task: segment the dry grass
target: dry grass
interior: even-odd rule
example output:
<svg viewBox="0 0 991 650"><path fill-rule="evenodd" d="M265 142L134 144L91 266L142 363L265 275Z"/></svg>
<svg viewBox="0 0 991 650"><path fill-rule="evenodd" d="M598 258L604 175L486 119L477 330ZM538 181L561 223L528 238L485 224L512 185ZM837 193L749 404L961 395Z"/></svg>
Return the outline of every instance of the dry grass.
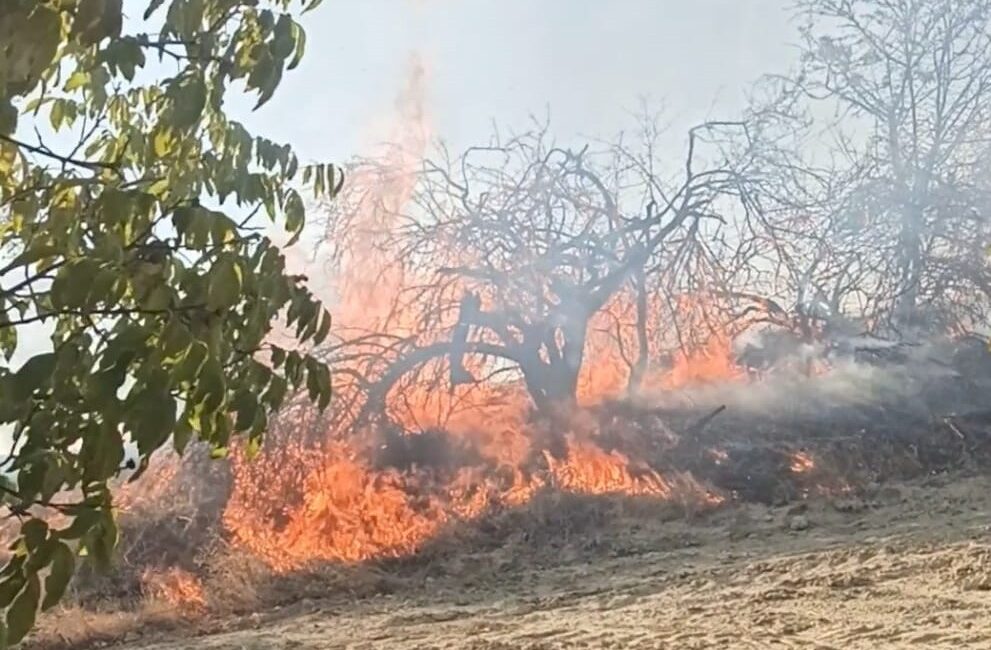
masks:
<svg viewBox="0 0 991 650"><path fill-rule="evenodd" d="M576 494L545 487L522 506L491 511L471 522L454 522L410 557L384 559L360 565L317 563L289 573L275 573L268 565L226 541L220 516L230 488L229 469L193 449L184 460L160 461L157 471L123 492L122 541L113 574L100 576L84 566L74 581L65 606L43 616L29 647L51 649L84 648L150 631L183 628L184 632L215 629L229 621L309 599L349 601L401 590L428 579L480 575L499 570L553 565L563 558L593 557L615 541L616 530L635 534L644 527L702 517L713 507L698 503L699 484L681 469L706 478L727 493L742 475L755 490L755 477L780 479L783 472L795 481L836 486L846 476L882 481L962 467L965 462L991 467L991 449L984 424L962 424L955 431L925 418L910 418L896 412L861 412L847 407L844 428L833 426L834 414L804 418L728 412L681 445L656 451L649 446L665 419L680 431L699 419L697 413L651 415L643 411L609 419L598 434L636 458L660 465L662 474L676 483L674 493L685 497L682 501L630 496ZM788 475L789 450L799 442L807 442L817 468ZM708 449L722 449L727 461L716 465L703 452ZM911 450L910 464L891 467ZM962 447L960 430L974 442Z"/></svg>
<svg viewBox="0 0 991 650"><path fill-rule="evenodd" d="M453 525L413 557L382 560L364 565L317 564L289 573L275 573L259 560L227 544L215 529L208 540L204 531L188 531L174 512L139 518L130 513L121 519L123 545L114 573L102 576L86 569L77 576L67 604L43 616L27 647L48 650L93 647L100 644L133 639L139 635L167 632L181 626L185 633L215 629L224 620L269 611L302 601L338 599L345 602L393 592L428 579L458 575L488 561L511 564L524 556L528 562L552 563L567 555L595 552L601 536L647 518L655 521L683 517L686 511L674 504L629 497L577 495L545 490L521 507L495 513L469 525ZM164 568L166 559L195 568L178 572L196 580L201 598L177 598L176 573ZM152 540L158 540L164 546L158 549ZM170 520L178 527L169 529Z"/></svg>
<svg viewBox="0 0 991 650"><path fill-rule="evenodd" d="M95 609L77 604L66 604L55 609L40 618L37 626L25 648L90 648L114 642L135 638L139 631L157 630L164 631L188 625L192 620L169 603L151 599L142 601L135 609Z"/></svg>

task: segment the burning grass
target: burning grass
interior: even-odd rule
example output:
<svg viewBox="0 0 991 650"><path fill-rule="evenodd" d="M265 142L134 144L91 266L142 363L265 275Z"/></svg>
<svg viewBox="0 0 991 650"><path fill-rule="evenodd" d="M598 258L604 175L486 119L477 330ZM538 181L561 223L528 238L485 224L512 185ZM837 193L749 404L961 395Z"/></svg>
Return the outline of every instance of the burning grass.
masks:
<svg viewBox="0 0 991 650"><path fill-rule="evenodd" d="M779 504L814 496L856 496L865 486L942 471L991 467L991 428L979 416L934 420L936 408L949 409L941 382L934 379L891 394L886 402L859 403L834 397L829 405L763 403L749 410L729 397L758 389L742 383L718 393L695 393L692 405L606 401L573 410L567 420L504 414L491 420L525 433L525 441L503 444L512 433L453 424L449 428L368 436L364 446L342 441L305 445L306 433L292 418L276 422L271 440L296 440L296 444L272 445L253 462L235 453L228 462L205 464L195 453L183 461L163 459L147 480L127 487L121 499L122 546L114 574L105 577L84 571L75 582L69 607L44 620L40 638L53 646L53 623L83 608L89 632L68 634L62 646L73 646L71 639L118 637L133 631L136 620L167 628L182 619L206 626L216 615L257 611L307 598L350 598L391 591L416 576L454 571L481 552L548 562L563 549L593 549L601 534L646 518L697 517L740 500ZM905 409L903 390L911 390L915 408ZM714 408L716 396L732 406Z"/></svg>
<svg viewBox="0 0 991 650"><path fill-rule="evenodd" d="M423 172L424 115L411 106L407 139L380 164L357 164L340 208L328 217L328 240L336 244L337 319L327 357L335 372L335 405L323 416L299 405L272 420L264 447L254 459L235 445L227 461L206 466L204 452L164 461L120 496L122 540L116 572L109 577L83 572L74 585L73 605L137 620L148 607L194 622L221 613L254 611L306 597L361 596L388 590L407 574L442 569L470 552L499 550L535 558L567 544L583 545L639 517L698 516L739 501L782 503L817 495L854 494L867 484L943 470L991 465L986 423L945 422L933 417L984 400L985 387L972 394L939 388L948 379L910 370L905 377L822 371L756 383L736 361L733 340L765 312L733 317L734 298L678 273L706 272L703 249L687 245L699 234L687 215L705 212L726 198L722 172L687 166L686 187L699 203L656 233L647 218L638 236L617 231L614 200L587 176L603 171L581 153L550 150L540 134L492 148L507 159L494 167L462 161L472 178L452 189L450 175ZM469 201L468 181L484 186L479 206L450 218L438 205L460 211ZM657 276L628 283L634 271L645 274L646 254ZM407 100L418 98L422 70L412 76ZM538 250L578 251L574 255L534 255ZM645 253L637 238L654 247Z"/></svg>

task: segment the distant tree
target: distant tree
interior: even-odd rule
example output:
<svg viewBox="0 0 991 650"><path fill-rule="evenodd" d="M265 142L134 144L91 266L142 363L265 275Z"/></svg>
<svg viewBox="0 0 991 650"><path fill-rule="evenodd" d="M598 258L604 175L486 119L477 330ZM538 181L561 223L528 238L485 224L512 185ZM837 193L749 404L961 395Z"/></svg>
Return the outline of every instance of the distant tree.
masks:
<svg viewBox="0 0 991 650"><path fill-rule="evenodd" d="M942 329L972 325L986 318L991 282L983 251L991 231L988 185L982 168L991 138L991 0L798 0L796 8L805 21L802 27L802 61L798 74L777 81L782 92L775 110L764 114L779 118L785 111L802 118L805 141L790 141L803 155L778 158L786 191L778 191L779 203L794 202L778 233L796 225L812 248L792 260L818 260L802 272L804 285L838 307L841 298L859 296L873 323L900 328Z"/></svg>
<svg viewBox="0 0 991 650"><path fill-rule="evenodd" d="M285 71L296 66L304 52L304 32L291 13L291 0L149 0L142 13L124 15L121 0L6 0L0 4L0 248L0 420L12 433L12 447L0 461L0 469L14 478L0 486L5 506L24 523L8 564L0 571L1 647L19 642L33 625L37 610L52 607L64 593L79 554L105 565L117 540L110 483L124 469L126 444L136 446L139 475L154 451L171 441L180 453L193 438L209 442L217 456L225 453L233 434L246 433L249 450L258 446L269 414L280 408L289 390L303 384L322 409L329 402L328 368L307 355L266 344L273 321L284 314L299 343L319 342L329 333L330 317L296 276L287 275L282 254L251 218L261 211L296 237L304 225L304 202L293 182L312 183L318 192L334 192L334 170L324 165L302 169L290 148L251 134L225 112L225 95L233 83L257 94L257 106L271 99ZM51 525L37 515L39 506L61 512ZM320 0L304 0L299 6L309 10ZM37 346L37 338L50 336L50 345ZM15 368L14 357L29 357Z"/></svg>

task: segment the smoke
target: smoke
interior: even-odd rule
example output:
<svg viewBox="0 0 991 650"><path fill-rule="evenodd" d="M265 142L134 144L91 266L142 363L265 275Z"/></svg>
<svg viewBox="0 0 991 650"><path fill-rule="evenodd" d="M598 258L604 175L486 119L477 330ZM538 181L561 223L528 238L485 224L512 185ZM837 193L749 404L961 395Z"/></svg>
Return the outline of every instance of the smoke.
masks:
<svg viewBox="0 0 991 650"><path fill-rule="evenodd" d="M380 325L392 307L390 298L404 280L397 260L390 254L386 242L395 229L415 189L416 175L421 167L432 132L427 106L428 67L423 56L414 50L409 56L402 85L397 91L391 112L371 119L368 125L369 136L364 157L359 157L344 169L348 207L342 209L334 202L317 206L315 228L323 228L307 266L323 277L333 289L335 315L344 326L372 328Z"/></svg>
<svg viewBox="0 0 991 650"><path fill-rule="evenodd" d="M708 409L725 406L734 413L766 417L823 417L829 413L883 406L905 409L932 409L946 412L980 406L959 388L964 384L979 391L985 380L969 376L957 366L960 345L951 341L932 340L922 344L906 346L864 337L845 340L873 361L855 357L830 358L823 346L804 345L778 361L775 368L756 381L744 382L735 381L686 386L674 391L653 392L644 398L649 405L668 408L685 407ZM933 401L923 402L920 395L932 395L936 388L943 388Z"/></svg>

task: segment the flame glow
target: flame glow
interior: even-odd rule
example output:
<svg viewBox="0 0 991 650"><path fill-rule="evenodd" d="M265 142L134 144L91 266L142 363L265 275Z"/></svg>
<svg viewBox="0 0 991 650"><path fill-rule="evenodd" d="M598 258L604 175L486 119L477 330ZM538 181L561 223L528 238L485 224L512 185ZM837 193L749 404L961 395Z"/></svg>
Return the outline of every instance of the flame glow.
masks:
<svg viewBox="0 0 991 650"><path fill-rule="evenodd" d="M201 582L196 576L184 570L176 568L162 570L146 569L142 576L142 583L147 594L179 610L194 612L204 610L207 604Z"/></svg>
<svg viewBox="0 0 991 650"><path fill-rule="evenodd" d="M552 424L528 422L529 399L519 383L491 382L450 386L447 360L427 362L420 375L443 378L433 383L404 385L387 399L403 431L392 437L354 427L353 419L324 424L303 414L295 419L296 431L279 431L254 463L235 450L232 457L233 488L222 518L231 539L278 570L289 570L317 560L353 562L412 554L451 525L504 509L524 506L544 489L591 495L613 494L714 505L723 498L687 476L666 476L617 449L600 446L596 423L580 421L580 409ZM352 241L334 242L345 250L336 288L335 332L385 332L396 339L413 335L424 316L410 290L428 281L398 269L383 242L405 204L411 200L430 130L424 103L425 66L414 58L408 82L397 103L399 122L391 131L397 145L384 152L385 165L360 168L348 178L360 198L355 209L345 216ZM620 350L635 345L635 315L630 296L621 291L591 322L576 396L581 406L622 395L629 381L630 365ZM645 387L668 388L743 377L730 349L731 332L702 322L710 300L684 296L677 307L700 340L680 346L669 367L652 369L642 380ZM465 367L474 377L492 370L481 359L466 356ZM434 331L450 331L457 314L437 314ZM442 429L447 436L438 442L426 432ZM455 282L446 289L454 297L464 292ZM348 373L346 362L335 365L337 374ZM307 437L322 429L317 441Z"/></svg>
<svg viewBox="0 0 991 650"><path fill-rule="evenodd" d="M812 457L805 452L798 451L800 452L794 452L791 457L790 468L791 472L798 474L803 474L812 471L815 467L815 463Z"/></svg>

